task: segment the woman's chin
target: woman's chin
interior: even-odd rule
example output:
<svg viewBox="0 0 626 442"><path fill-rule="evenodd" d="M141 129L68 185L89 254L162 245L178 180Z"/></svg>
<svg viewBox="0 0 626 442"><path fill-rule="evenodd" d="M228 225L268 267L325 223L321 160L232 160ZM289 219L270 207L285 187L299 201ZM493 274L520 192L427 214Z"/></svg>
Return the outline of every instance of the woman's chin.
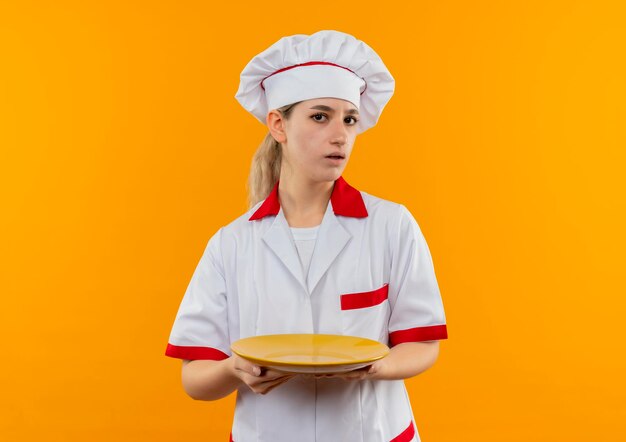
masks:
<svg viewBox="0 0 626 442"><path fill-rule="evenodd" d="M346 167L340 166L342 167L337 167L327 168L322 172L319 175L319 180L322 181L336 181L342 174L345 168Z"/></svg>
<svg viewBox="0 0 626 442"><path fill-rule="evenodd" d="M320 182L332 183L338 179L341 175L341 173L335 173L333 174L325 174L316 178L315 181Z"/></svg>

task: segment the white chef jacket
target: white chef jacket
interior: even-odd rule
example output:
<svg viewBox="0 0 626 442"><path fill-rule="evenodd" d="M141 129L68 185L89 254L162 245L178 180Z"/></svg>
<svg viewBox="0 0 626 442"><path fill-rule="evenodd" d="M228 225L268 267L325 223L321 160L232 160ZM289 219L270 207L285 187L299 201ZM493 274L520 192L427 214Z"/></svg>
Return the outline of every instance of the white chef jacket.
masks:
<svg viewBox="0 0 626 442"><path fill-rule="evenodd" d="M372 339L393 346L399 343L447 339L447 331L444 310L428 246L416 221L404 206L358 191L340 177L335 183L328 206L320 226L308 273L305 277L289 227L279 203L277 184L266 199L229 224L219 229L209 241L182 300L170 334L166 355L174 358L223 360L231 355L230 344L238 339L258 335L294 333L315 333L349 335ZM255 394L245 385L238 389L231 439L235 442L319 442L334 441L357 442L416 442L420 440L415 426L408 395L403 380L373 380L349 381L333 378L314 379L297 376L265 395Z"/></svg>

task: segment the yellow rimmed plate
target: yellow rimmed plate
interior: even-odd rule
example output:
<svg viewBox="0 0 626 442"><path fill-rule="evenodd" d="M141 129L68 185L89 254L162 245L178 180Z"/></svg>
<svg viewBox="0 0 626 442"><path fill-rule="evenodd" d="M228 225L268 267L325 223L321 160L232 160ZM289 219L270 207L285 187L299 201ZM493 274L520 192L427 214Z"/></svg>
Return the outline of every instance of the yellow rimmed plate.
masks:
<svg viewBox="0 0 626 442"><path fill-rule="evenodd" d="M261 366L292 373L313 373L324 374L345 372L365 367L386 356L389 352L389 348L385 345L373 340L359 337L338 335L320 334L281 334L279 335L265 335L246 338L238 340L231 345L232 351L242 357Z"/></svg>

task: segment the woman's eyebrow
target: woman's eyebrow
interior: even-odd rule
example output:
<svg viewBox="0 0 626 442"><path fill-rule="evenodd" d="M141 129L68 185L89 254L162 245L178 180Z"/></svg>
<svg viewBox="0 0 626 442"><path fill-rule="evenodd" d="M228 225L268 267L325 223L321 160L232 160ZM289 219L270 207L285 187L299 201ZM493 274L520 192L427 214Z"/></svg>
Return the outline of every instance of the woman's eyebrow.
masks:
<svg viewBox="0 0 626 442"><path fill-rule="evenodd" d="M335 110L331 107L324 105L316 105L310 108L311 109L321 110L329 112L334 112ZM353 108L345 112L348 114L359 114L358 110Z"/></svg>

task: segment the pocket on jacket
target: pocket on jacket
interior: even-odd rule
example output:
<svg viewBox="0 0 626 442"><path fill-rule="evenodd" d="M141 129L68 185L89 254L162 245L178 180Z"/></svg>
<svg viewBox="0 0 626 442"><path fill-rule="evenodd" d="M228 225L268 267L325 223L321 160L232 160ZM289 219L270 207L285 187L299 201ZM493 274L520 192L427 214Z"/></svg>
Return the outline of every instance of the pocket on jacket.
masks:
<svg viewBox="0 0 626 442"><path fill-rule="evenodd" d="M352 310L376 306L388 299L388 284L384 284L381 288L371 291L361 292L349 294L341 294L341 310Z"/></svg>
<svg viewBox="0 0 626 442"><path fill-rule="evenodd" d="M377 340L380 342L387 342L388 338L388 324L390 312L389 304L387 300L388 296L388 287L385 283L382 287L369 291L345 294L341 295L340 300L341 307L342 329L345 335L357 336Z"/></svg>

